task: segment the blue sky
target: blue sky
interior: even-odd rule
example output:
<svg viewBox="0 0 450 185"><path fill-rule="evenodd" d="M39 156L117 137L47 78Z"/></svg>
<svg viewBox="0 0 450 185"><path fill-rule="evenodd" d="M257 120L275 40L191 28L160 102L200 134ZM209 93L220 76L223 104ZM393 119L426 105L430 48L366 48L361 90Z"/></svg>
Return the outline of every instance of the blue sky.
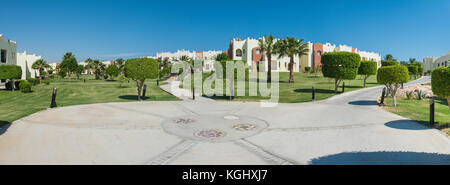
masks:
<svg viewBox="0 0 450 185"><path fill-rule="evenodd" d="M0 15L0 31L9 39L17 41L19 50L41 55L49 62L59 62L66 51L72 51L81 62L88 57L106 60L120 58L127 58L154 55L159 51L174 51L178 49L199 50L227 50L230 37L257 38L264 34L273 34L278 37L292 36L314 42L350 45L362 50L379 52L383 56L389 53L399 60L406 60L411 57L421 60L427 56L440 56L446 54L450 49L450 0L334 0L282 1L244 0L228 1L210 0L162 1L104 0L100 1L68 0L55 1L45 0L41 1L37 0L24 1L20 0L2 0Z"/></svg>

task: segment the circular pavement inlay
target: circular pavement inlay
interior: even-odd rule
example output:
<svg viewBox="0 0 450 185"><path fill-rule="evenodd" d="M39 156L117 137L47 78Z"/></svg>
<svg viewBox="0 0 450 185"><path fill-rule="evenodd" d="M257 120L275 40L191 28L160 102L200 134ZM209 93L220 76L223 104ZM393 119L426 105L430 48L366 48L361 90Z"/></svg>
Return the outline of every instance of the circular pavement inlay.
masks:
<svg viewBox="0 0 450 185"><path fill-rule="evenodd" d="M268 123L263 120L248 116L220 115L209 114L207 115L188 115L179 117L169 118L162 122L162 127L165 132L187 139L211 142L218 142L235 140L252 136L259 133L264 129L268 127ZM233 118L231 119L225 119L227 118ZM232 116L234 117L227 117Z"/></svg>
<svg viewBox="0 0 450 185"><path fill-rule="evenodd" d="M218 130L201 130L196 132L195 131L195 136L209 139L214 139L222 137L226 135L225 132Z"/></svg>
<svg viewBox="0 0 450 185"><path fill-rule="evenodd" d="M235 124L237 125L233 125L233 129L241 131L247 131L252 130L256 128L256 126L252 124Z"/></svg>

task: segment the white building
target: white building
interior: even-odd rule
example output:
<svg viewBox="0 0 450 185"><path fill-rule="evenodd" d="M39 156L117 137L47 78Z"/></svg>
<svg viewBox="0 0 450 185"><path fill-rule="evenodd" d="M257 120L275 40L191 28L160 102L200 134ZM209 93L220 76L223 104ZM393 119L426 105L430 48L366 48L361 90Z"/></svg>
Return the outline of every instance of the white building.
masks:
<svg viewBox="0 0 450 185"><path fill-rule="evenodd" d="M450 50L448 53L438 58L434 57L427 57L423 59L423 65L425 73L427 71L429 71L434 70L435 68L443 66L447 67L450 66Z"/></svg>
<svg viewBox="0 0 450 185"><path fill-rule="evenodd" d="M23 53L17 53L17 61L16 65L21 66L22 70L22 79L35 78L39 76L39 70L32 69L32 66L35 61L42 58L41 56L38 56L34 54L27 54L25 50Z"/></svg>
<svg viewBox="0 0 450 185"><path fill-rule="evenodd" d="M16 60L17 60L16 56L17 46L16 42L11 40L5 40L4 35L2 34L0 34L0 65L9 64L16 64Z"/></svg>
<svg viewBox="0 0 450 185"><path fill-rule="evenodd" d="M343 51L356 53L360 55L362 60L367 60L376 61L379 68L381 65L381 57L378 53L363 51L358 51L358 49L350 46L342 45L336 46L329 43L324 44L307 42L308 47L309 51L307 55L301 57L295 56L294 59L294 72L304 71L306 67L321 66L321 55L326 52ZM238 38L230 39L229 48L227 52L231 59L236 60L245 60L250 67L252 71L257 71L257 64L262 64L265 68L258 71L266 71L268 67L266 57L261 52L258 45L258 39L253 39L248 38L244 40ZM287 72L290 59L289 57L278 58L278 55L274 54L272 57L272 71ZM279 39L275 39L275 43L276 41Z"/></svg>

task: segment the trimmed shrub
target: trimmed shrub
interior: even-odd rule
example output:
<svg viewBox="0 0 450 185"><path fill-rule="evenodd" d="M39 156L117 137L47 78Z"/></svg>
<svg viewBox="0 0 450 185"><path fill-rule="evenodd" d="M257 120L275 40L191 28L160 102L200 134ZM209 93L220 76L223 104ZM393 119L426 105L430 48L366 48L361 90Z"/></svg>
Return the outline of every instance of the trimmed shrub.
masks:
<svg viewBox="0 0 450 185"><path fill-rule="evenodd" d="M126 77L132 79L136 81L138 85L138 100L141 100L140 95L141 97L141 91L145 81L145 79L153 79L158 78L159 74L159 64L157 60L156 59L148 58L137 58L133 59L128 59L125 64L124 72Z"/></svg>
<svg viewBox="0 0 450 185"><path fill-rule="evenodd" d="M0 79L20 79L22 75L22 70L20 66L14 65L0 65Z"/></svg>
<svg viewBox="0 0 450 185"><path fill-rule="evenodd" d="M25 81L21 81L19 85L19 88L22 93L29 93L31 92L32 84L31 82L24 80Z"/></svg>
<svg viewBox="0 0 450 185"><path fill-rule="evenodd" d="M58 74L61 78L65 78L67 75L67 71L65 69L61 68L58 73Z"/></svg>
<svg viewBox="0 0 450 185"><path fill-rule="evenodd" d="M304 68L306 73L308 73L311 69L312 68L308 66Z"/></svg>
<svg viewBox="0 0 450 185"><path fill-rule="evenodd" d="M339 85L342 80L351 80L355 79L358 73L358 69L360 66L361 61L360 59L360 55L355 53L347 52L330 52L323 54L321 59L322 65L322 72L324 77L333 78L335 79L335 93Z"/></svg>
<svg viewBox="0 0 450 185"><path fill-rule="evenodd" d="M375 75L377 71L377 62L371 61L362 61L358 70L358 74L364 76L364 87L366 87L366 81L370 75Z"/></svg>
<svg viewBox="0 0 450 185"><path fill-rule="evenodd" d="M377 79L378 83L380 83L384 84L387 88L387 89L389 95L390 93L393 98L394 106L396 106L396 94L397 90L400 86L400 84L408 82L409 76L407 67L400 65L395 65L391 66L385 66L378 69L377 75Z"/></svg>
<svg viewBox="0 0 450 185"><path fill-rule="evenodd" d="M50 80L42 80L41 83L47 85L51 84L50 83Z"/></svg>
<svg viewBox="0 0 450 185"><path fill-rule="evenodd" d="M450 67L439 67L432 71L432 78L431 80L432 90L435 95L445 98L447 98L448 104L450 109Z"/></svg>
<svg viewBox="0 0 450 185"><path fill-rule="evenodd" d="M385 61L381 61L381 65L384 67L385 66L389 66L398 65L398 62L397 61L387 60L383 60Z"/></svg>
<svg viewBox="0 0 450 185"><path fill-rule="evenodd" d="M421 75L424 73L424 68L423 67L419 67L418 70L418 74Z"/></svg>
<svg viewBox="0 0 450 185"><path fill-rule="evenodd" d="M408 72L413 75L417 74L418 72L418 67L415 65L408 65Z"/></svg>
<svg viewBox="0 0 450 185"><path fill-rule="evenodd" d="M34 78L30 78L28 79L27 79L33 86L38 85L40 83L39 79Z"/></svg>

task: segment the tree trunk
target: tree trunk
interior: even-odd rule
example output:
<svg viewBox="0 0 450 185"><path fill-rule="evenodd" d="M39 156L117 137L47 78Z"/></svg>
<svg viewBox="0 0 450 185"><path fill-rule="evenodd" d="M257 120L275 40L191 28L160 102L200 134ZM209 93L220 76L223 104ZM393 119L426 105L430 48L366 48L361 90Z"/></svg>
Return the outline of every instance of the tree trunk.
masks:
<svg viewBox="0 0 450 185"><path fill-rule="evenodd" d="M268 66L267 81L270 82L271 82L271 53L269 52L267 53L268 61Z"/></svg>
<svg viewBox="0 0 450 185"><path fill-rule="evenodd" d="M447 102L450 109L450 97L447 97Z"/></svg>
<svg viewBox="0 0 450 185"><path fill-rule="evenodd" d="M335 94L337 94L338 88L339 85L341 80L337 79L335 79Z"/></svg>
<svg viewBox="0 0 450 185"><path fill-rule="evenodd" d="M137 80L138 88L138 100L141 101L141 94L142 88L144 84L144 81L146 80L139 80L138 82Z"/></svg>
<svg viewBox="0 0 450 185"><path fill-rule="evenodd" d="M365 76L364 77L364 88L366 88L366 80L368 79L368 75L367 75Z"/></svg>
<svg viewBox="0 0 450 185"><path fill-rule="evenodd" d="M290 59L289 67L290 75L289 83L294 83L294 77L293 68L294 60L294 56L291 56Z"/></svg>
<svg viewBox="0 0 450 185"><path fill-rule="evenodd" d="M12 83L11 88L12 86L12 90L14 93L15 89L15 80L13 79L11 79Z"/></svg>
<svg viewBox="0 0 450 185"><path fill-rule="evenodd" d="M397 83L396 86L395 84L392 90L392 95L391 95L393 99L393 104L395 108L397 104L396 98L396 94L398 87Z"/></svg>
<svg viewBox="0 0 450 185"><path fill-rule="evenodd" d="M39 69L39 75L40 85L42 82L42 69Z"/></svg>

